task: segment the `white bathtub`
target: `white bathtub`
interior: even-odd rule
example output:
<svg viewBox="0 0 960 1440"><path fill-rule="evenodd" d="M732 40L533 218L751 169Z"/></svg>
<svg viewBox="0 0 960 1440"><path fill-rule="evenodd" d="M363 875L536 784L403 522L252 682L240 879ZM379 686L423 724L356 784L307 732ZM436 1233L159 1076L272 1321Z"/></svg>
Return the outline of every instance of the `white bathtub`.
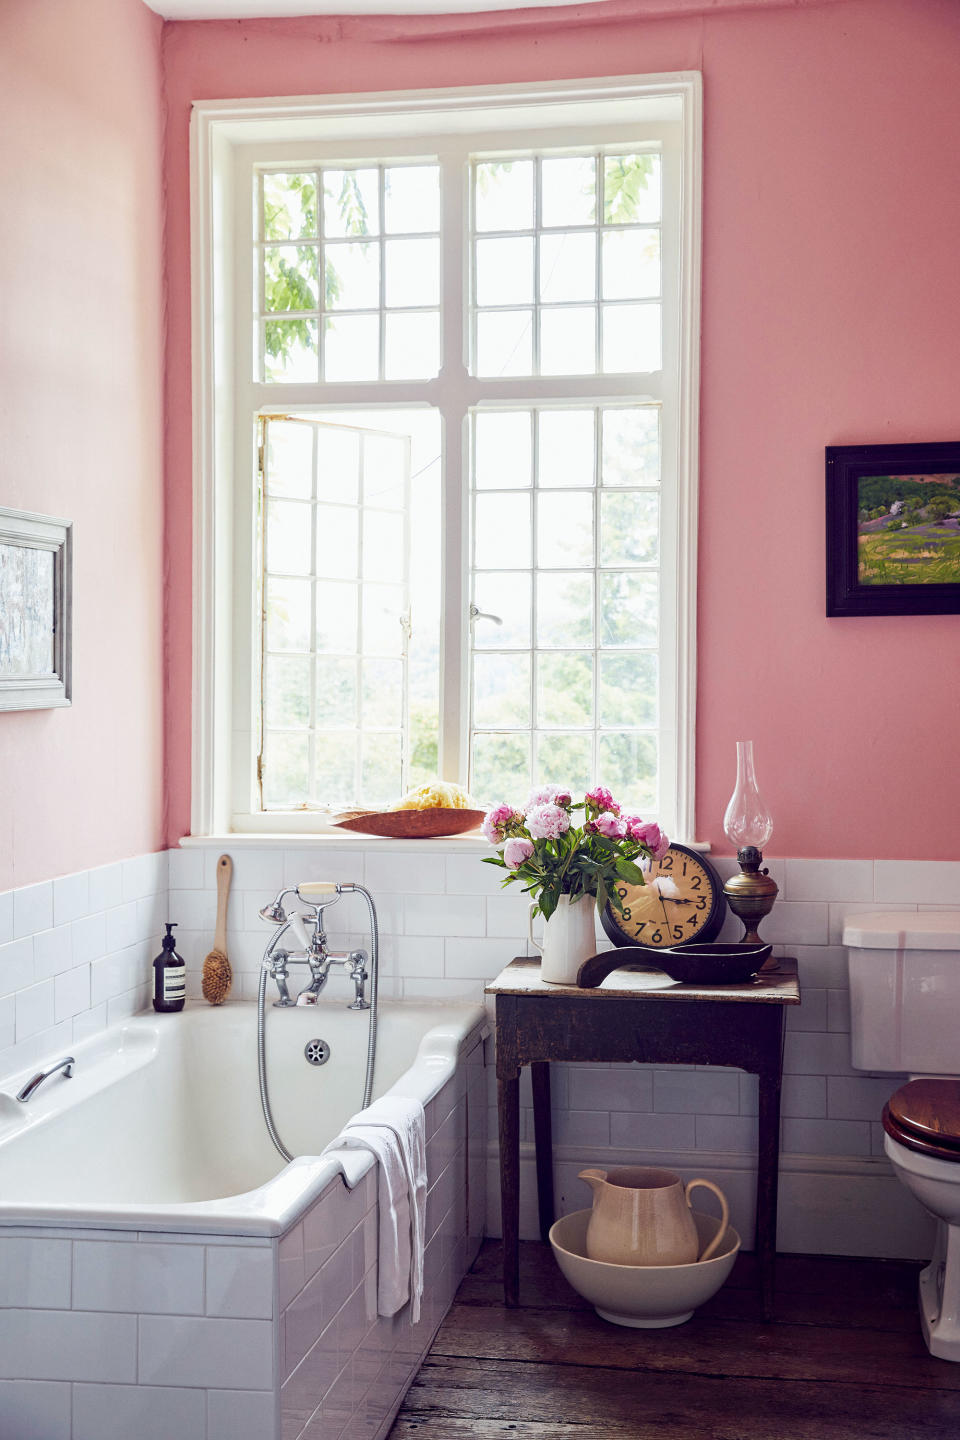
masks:
<svg viewBox="0 0 960 1440"><path fill-rule="evenodd" d="M486 1105L480 1037L485 1015L480 1006L382 1002L374 1092L414 1095L426 1105L429 1174L427 1290L421 1323L411 1328L407 1310L388 1321L376 1315L376 1185L367 1156L320 1159L318 1153L361 1105L368 1013L349 1011L338 998L309 1009L268 1010L267 1049L271 1099L278 1133L299 1159L285 1165L267 1137L258 1095L254 1005L190 1006L181 1015L143 1015L75 1049L75 1075L52 1077L25 1106L14 1099L22 1075L0 1087L0 1435L5 1440L110 1440L136 1433L140 1440L297 1440L371 1440L384 1433L482 1237L482 1175ZM303 1047L314 1037L327 1041L332 1058L319 1068L307 1063Z"/></svg>

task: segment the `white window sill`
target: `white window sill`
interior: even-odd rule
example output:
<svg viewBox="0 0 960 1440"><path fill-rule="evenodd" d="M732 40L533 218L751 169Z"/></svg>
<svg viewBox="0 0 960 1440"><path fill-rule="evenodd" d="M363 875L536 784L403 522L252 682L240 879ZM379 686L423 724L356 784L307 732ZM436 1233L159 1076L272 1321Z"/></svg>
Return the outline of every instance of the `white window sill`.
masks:
<svg viewBox="0 0 960 1440"><path fill-rule="evenodd" d="M209 836L183 836L178 843L180 848L279 849L290 849L308 846L321 849L368 848L437 852L452 848L469 852L493 852L493 847L480 833L474 833L424 839L404 839L343 831L335 833L266 833L238 832Z"/></svg>

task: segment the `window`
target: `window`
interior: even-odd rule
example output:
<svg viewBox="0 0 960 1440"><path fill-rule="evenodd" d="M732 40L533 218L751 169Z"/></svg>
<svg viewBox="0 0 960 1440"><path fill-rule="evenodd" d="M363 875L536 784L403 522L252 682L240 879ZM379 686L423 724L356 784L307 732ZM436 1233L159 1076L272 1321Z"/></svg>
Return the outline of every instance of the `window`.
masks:
<svg viewBox="0 0 960 1440"><path fill-rule="evenodd" d="M194 749L194 831L322 829L330 811L383 805L435 773L467 785L481 802L522 795L532 782L608 783L636 808L689 838L692 809L694 504L699 140L698 76L551 87L315 103L204 107L194 116L198 330L198 583Z"/></svg>

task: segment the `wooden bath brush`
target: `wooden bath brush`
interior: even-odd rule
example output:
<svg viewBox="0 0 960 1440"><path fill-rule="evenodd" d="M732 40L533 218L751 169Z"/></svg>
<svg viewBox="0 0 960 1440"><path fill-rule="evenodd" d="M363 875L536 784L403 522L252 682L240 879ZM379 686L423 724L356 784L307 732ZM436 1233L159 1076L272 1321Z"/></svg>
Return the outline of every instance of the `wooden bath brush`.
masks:
<svg viewBox="0 0 960 1440"><path fill-rule="evenodd" d="M226 951L226 928L227 908L232 875L232 861L229 855L220 855L217 865L217 887L218 897L216 925L213 948L205 958L202 974L202 995L210 1004L219 1005L227 999L232 985L232 971Z"/></svg>

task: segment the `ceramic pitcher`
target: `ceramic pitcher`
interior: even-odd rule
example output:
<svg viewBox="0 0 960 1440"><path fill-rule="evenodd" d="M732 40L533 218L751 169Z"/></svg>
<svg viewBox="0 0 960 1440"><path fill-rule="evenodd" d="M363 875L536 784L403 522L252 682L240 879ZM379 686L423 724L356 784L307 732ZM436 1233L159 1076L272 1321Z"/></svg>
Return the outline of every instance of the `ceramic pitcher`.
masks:
<svg viewBox="0 0 960 1440"><path fill-rule="evenodd" d="M552 915L544 922L543 941L538 943L533 934L534 903L530 906L528 924L528 938L542 954L540 974L542 981L559 984L575 984L580 965L596 952L595 919L595 897L588 895L573 897L562 893Z"/></svg>
<svg viewBox="0 0 960 1440"><path fill-rule="evenodd" d="M707 1179L692 1179L685 1188L679 1176L667 1170L627 1166L609 1170L587 1169L578 1174L593 1189L593 1205L586 1236L586 1251L589 1259L615 1264L647 1266L684 1265L708 1259L720 1245L726 1231L729 1213L726 1198L718 1187ZM700 1254L698 1234L690 1207L690 1193L696 1186L710 1189L720 1200L722 1215L719 1231Z"/></svg>

